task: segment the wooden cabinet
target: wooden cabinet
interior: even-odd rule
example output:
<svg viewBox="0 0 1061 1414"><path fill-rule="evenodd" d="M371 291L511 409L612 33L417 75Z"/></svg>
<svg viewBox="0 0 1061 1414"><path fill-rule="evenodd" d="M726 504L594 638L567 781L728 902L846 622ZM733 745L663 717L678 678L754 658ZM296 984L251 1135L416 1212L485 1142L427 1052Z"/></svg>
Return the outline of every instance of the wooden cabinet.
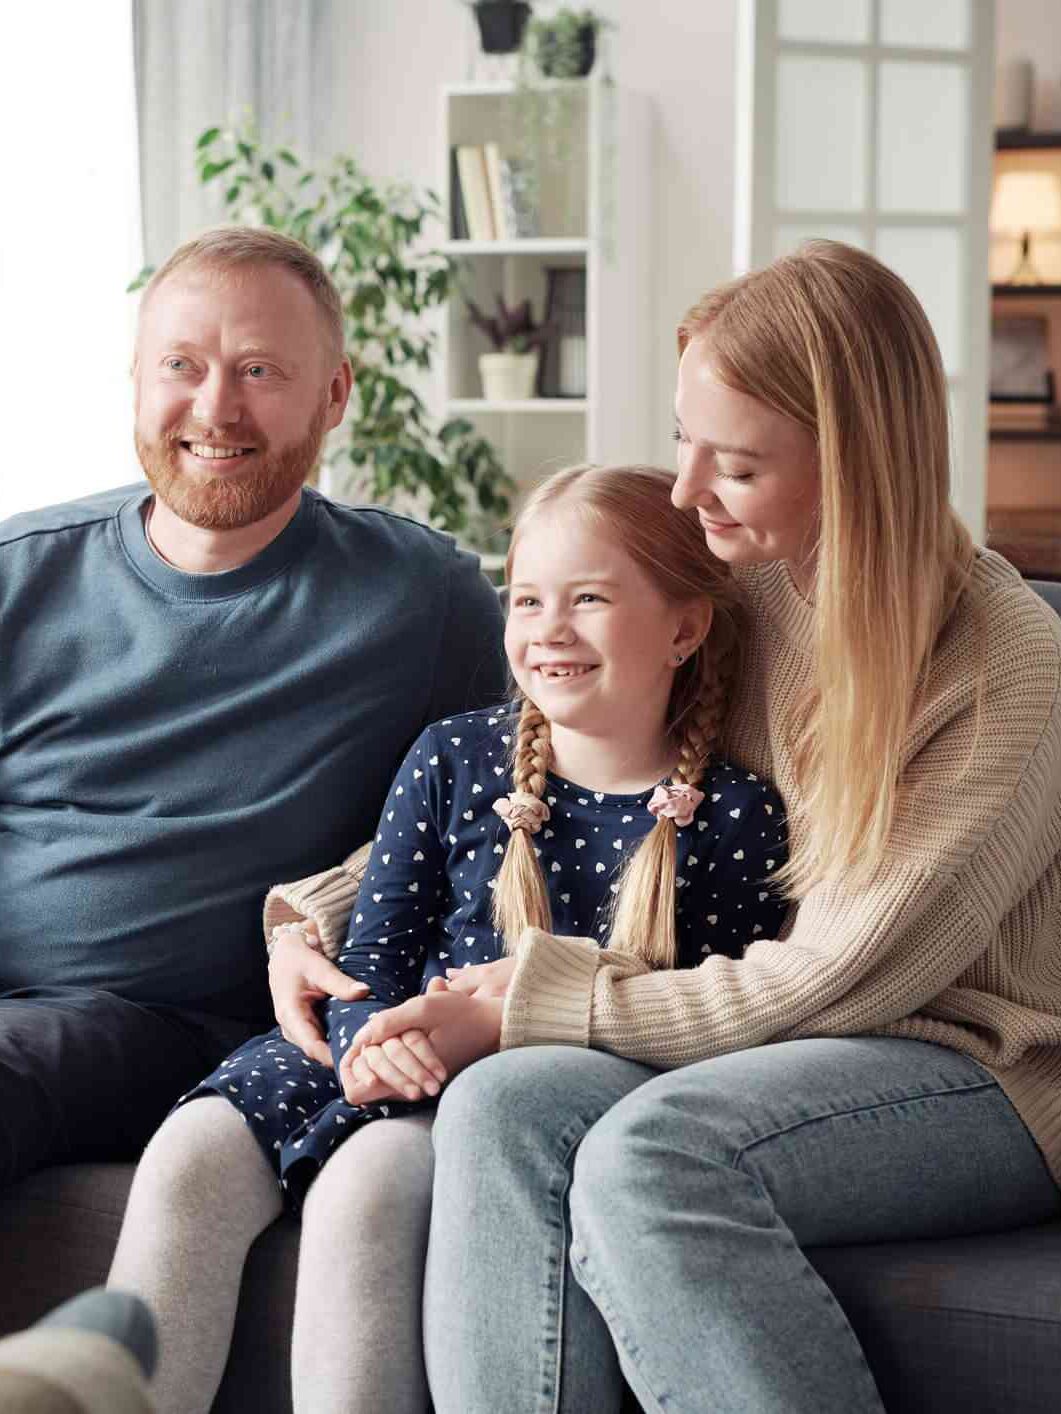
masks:
<svg viewBox="0 0 1061 1414"><path fill-rule="evenodd" d="M992 403L989 418L989 445L986 492L987 508L987 544L1004 554L1029 577L1061 578L1061 417L1029 407L1016 417L1002 404ZM1040 235L1033 243L1032 256L1044 285L1011 285L1006 282L1019 257L1018 242L991 241L992 320L1029 314L1047 320L1048 363L1061 387L1061 234ZM999 133L996 137L995 173L1048 168L1061 179L1061 133Z"/></svg>

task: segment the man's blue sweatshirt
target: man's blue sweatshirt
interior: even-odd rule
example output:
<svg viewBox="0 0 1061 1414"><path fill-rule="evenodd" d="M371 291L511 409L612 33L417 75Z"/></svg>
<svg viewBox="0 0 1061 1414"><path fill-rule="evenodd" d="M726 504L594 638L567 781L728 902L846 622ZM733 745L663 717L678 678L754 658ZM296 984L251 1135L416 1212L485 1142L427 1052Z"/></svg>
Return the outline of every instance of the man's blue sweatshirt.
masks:
<svg viewBox="0 0 1061 1414"><path fill-rule="evenodd" d="M142 1002L172 1004L238 1018L269 1017L260 907L268 885L328 867L371 835L392 775L409 745L428 722L504 698L500 606L472 556L458 551L450 538L381 509L340 507L309 489L284 532L246 566L216 575L189 575L161 561L146 541L142 516L150 491L141 485L14 518L0 526L0 990L46 985L102 988Z"/></svg>

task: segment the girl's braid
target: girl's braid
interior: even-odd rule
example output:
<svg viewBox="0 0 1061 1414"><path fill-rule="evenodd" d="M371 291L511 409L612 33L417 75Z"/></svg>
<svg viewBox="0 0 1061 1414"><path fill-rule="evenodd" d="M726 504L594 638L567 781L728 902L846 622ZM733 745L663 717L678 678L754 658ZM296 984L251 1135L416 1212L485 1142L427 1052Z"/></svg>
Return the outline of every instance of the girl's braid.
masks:
<svg viewBox="0 0 1061 1414"><path fill-rule="evenodd" d="M513 763L513 782L515 790L527 792L539 798L543 796L546 784L546 774L551 763L552 754L549 722L542 711L526 696L522 703L517 730L516 748Z"/></svg>
<svg viewBox="0 0 1061 1414"><path fill-rule="evenodd" d="M732 650L725 650L711 666L705 676L700 694L685 718L678 762L673 774L676 782L698 786L712 751L716 748L728 708L736 656Z"/></svg>

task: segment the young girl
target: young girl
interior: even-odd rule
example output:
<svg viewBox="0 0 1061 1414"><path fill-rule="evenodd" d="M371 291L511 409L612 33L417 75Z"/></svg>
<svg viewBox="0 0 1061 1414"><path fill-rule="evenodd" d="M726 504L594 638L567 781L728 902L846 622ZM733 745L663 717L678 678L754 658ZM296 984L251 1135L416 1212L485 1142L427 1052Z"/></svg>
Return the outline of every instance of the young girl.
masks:
<svg viewBox="0 0 1061 1414"><path fill-rule="evenodd" d="M508 562L510 604L505 646L519 693L514 704L444 720L427 729L412 746L386 801L339 965L372 989L367 1001L328 1001L324 1017L336 1069L312 1062L278 1030L243 1045L183 1101L150 1145L137 1174L111 1281L147 1295L160 1318L162 1361L156 1397L161 1411L208 1409L224 1366L243 1259L251 1239L281 1212L280 1190L296 1212L305 1204L294 1344L296 1409L421 1409L427 1404L419 1348L420 1272L430 1177L423 1110L414 1127L416 1158L391 1171L367 1159L366 1136L408 1122L418 1107L393 1102L439 1090L433 1056L415 1033L355 1055L350 1039L370 1017L459 969L513 953L530 925L589 938L656 968L695 967L712 951L737 957L756 936L776 936L787 906L770 878L786 861L782 806L772 787L715 754L738 656L741 603L725 565L705 552L697 517L672 507L673 476L653 468L575 468L552 476L530 499L517 525ZM401 1186L404 1169L418 1165L428 1178L403 1200L416 1215L321 1208L317 1192ZM321 938L333 937L344 894L333 873L281 891L317 923ZM387 1269L376 1260L363 1276L348 1249L381 1223L387 1225Z"/></svg>

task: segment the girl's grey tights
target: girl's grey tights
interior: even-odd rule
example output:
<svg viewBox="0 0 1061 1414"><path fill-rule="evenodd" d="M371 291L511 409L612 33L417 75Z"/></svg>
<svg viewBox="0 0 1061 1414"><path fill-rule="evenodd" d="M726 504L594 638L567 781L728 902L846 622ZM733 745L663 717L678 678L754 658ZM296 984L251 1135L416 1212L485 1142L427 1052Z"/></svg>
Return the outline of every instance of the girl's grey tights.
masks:
<svg viewBox="0 0 1061 1414"><path fill-rule="evenodd" d="M432 1182L431 1116L418 1115L374 1121L357 1132L334 1154L311 1187L303 1210L292 1348L292 1381L294 1414L362 1414L383 1409L392 1414L424 1414L428 1400L422 1353L421 1303ZM228 1358L245 1257L254 1239L282 1213L276 1177L237 1111L219 1095L188 1103L168 1118L145 1150L133 1183L108 1285L139 1293L154 1310L159 1328L160 1358L152 1389L159 1414L208 1414Z"/></svg>

